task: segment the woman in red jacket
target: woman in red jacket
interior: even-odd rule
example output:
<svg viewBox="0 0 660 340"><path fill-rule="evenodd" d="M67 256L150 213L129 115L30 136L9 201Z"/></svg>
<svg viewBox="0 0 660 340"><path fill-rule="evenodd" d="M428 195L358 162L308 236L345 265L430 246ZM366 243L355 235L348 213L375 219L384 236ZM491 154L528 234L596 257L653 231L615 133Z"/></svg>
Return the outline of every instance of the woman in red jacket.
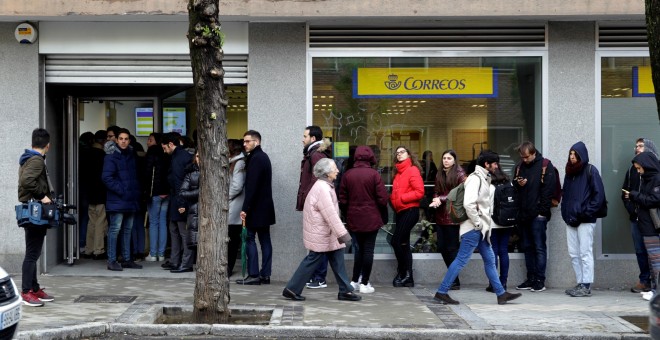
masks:
<svg viewBox="0 0 660 340"><path fill-rule="evenodd" d="M396 213L396 227L391 242L398 264L397 275L393 281L393 287L414 287L412 259L412 254L410 246L410 234L412 229L418 221L419 217L419 209L420 201L424 194L424 184L421 175L421 167L415 156L404 146L398 146L394 155L396 160L393 167L394 178L390 200Z"/></svg>
<svg viewBox="0 0 660 340"><path fill-rule="evenodd" d="M430 205L431 208L435 208L435 217L437 241L437 247L442 256L445 263L448 268L457 256L459 247L459 224L452 222L443 204L446 204L448 192L465 181L466 175L463 169L457 163L458 158L454 150L445 150L442 155L442 171L439 171L436 178L434 191L435 191L434 197ZM460 282L458 276L450 289L455 290L460 289Z"/></svg>

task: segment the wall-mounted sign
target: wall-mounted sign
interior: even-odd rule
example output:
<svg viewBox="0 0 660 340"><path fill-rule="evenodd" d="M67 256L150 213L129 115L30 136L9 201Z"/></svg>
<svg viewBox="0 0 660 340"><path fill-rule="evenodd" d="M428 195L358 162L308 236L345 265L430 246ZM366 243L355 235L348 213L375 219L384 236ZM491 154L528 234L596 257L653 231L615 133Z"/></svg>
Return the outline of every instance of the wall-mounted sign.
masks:
<svg viewBox="0 0 660 340"><path fill-rule="evenodd" d="M652 80L651 66L636 66L632 68L633 73L632 76L632 85L633 97L652 97L655 95L654 86Z"/></svg>
<svg viewBox="0 0 660 340"><path fill-rule="evenodd" d="M333 145L333 158L345 158L349 157L349 142L334 142Z"/></svg>
<svg viewBox="0 0 660 340"><path fill-rule="evenodd" d="M37 39L38 34L36 28L32 25L28 23L21 23L16 27L15 32L15 37L18 42L22 44L30 44L34 43Z"/></svg>
<svg viewBox="0 0 660 340"><path fill-rule="evenodd" d="M497 69L492 67L446 67L444 68L355 68L353 76L353 98L359 98L497 98Z"/></svg>
<svg viewBox="0 0 660 340"><path fill-rule="evenodd" d="M153 131L154 125L153 112L153 108L135 108L136 136L149 136Z"/></svg>
<svg viewBox="0 0 660 340"><path fill-rule="evenodd" d="M186 108L163 108L163 130L165 133L170 132L176 132L183 136L187 135L186 134Z"/></svg>

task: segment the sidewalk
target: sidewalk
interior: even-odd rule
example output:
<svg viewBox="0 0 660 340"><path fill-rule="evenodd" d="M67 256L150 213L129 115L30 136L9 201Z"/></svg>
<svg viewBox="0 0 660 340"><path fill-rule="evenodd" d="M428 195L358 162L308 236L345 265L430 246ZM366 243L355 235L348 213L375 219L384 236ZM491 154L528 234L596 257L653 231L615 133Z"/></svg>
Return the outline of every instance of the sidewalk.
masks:
<svg viewBox="0 0 660 340"><path fill-rule="evenodd" d="M143 332L136 335L180 335L191 334L198 331L228 335L232 332L246 337L249 330L258 334L281 338L303 335L310 338L434 338L450 336L454 339L470 338L489 339L649 339L648 335L637 327L621 318L627 316L649 316L649 304L638 295L627 291L594 290L591 298L573 298L564 294L564 288L554 288L538 293L523 291L523 297L506 305L498 305L494 294L486 292L483 287L463 286L461 291L450 291L451 296L462 303L455 306L442 305L434 302L432 296L436 287L418 285L414 288L394 288L389 284L374 284L376 293L364 294L361 302L345 302L337 300L337 287L334 283L323 289L306 289L302 294L308 299L303 302L295 302L282 298L281 293L285 283L281 282L258 286L242 286L232 283L230 287L231 307L277 307L279 311L275 322L268 326L227 325L202 328L185 325L161 325L154 327L144 325L145 314L148 309L160 304L193 306L194 273L174 274L161 270L159 262L143 262L144 270L106 271L102 260L98 264L70 267L63 265L51 269L50 274L40 277L40 283L56 300L40 308L24 306L18 334L18 339L37 339L102 335L106 331ZM88 298L103 296L105 302L97 303L74 302L82 296ZM132 302L114 303L107 301L124 296L135 297ZM14 280L20 286L20 276L14 276Z"/></svg>

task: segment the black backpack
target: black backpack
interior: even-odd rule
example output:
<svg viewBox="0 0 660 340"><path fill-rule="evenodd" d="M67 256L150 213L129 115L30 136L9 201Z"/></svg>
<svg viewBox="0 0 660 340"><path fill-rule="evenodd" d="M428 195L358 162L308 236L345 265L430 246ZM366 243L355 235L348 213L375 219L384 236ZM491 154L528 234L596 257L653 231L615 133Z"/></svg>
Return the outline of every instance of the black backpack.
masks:
<svg viewBox="0 0 660 340"><path fill-rule="evenodd" d="M517 219L519 207L518 196L516 188L512 184L510 181L496 186L494 195L493 220L498 226L512 226L517 224Z"/></svg>

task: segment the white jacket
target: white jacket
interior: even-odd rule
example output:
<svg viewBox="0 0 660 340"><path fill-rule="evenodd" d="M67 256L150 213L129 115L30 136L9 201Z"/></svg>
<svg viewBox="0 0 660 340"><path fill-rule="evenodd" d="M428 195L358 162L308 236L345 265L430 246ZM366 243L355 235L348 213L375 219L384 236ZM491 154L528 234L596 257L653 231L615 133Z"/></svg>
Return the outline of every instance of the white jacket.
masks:
<svg viewBox="0 0 660 340"><path fill-rule="evenodd" d="M472 230L480 228L483 237L490 239L490 233L492 220L491 213L491 185L490 187L491 178L488 171L477 164L475 172L468 176L464 184L465 188L464 201L463 203L468 219L461 223L459 235L462 235Z"/></svg>

